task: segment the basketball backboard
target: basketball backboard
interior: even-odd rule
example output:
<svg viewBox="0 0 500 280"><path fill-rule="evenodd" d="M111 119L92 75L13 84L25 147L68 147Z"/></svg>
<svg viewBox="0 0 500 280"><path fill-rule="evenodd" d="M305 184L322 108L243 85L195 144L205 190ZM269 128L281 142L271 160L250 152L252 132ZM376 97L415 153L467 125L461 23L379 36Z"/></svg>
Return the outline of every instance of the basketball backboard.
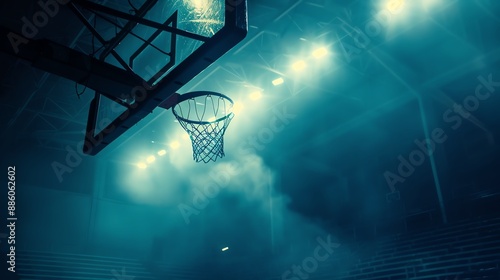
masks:
<svg viewBox="0 0 500 280"><path fill-rule="evenodd" d="M159 106L163 108L170 108L175 105L178 90L240 42L247 35L247 0L72 0L70 1L52 1L47 10L53 14L64 9L71 17L72 26L76 24L87 31L86 35L79 39L78 49L42 37L29 40L22 36L26 33L15 30L0 25L0 51L7 53L28 61L35 67L76 82L86 88L95 89L95 96L90 104L85 140L84 153L95 155Z"/></svg>
<svg viewBox="0 0 500 280"><path fill-rule="evenodd" d="M126 71L142 82L128 91L119 94L98 91L90 107L84 148L84 152L91 155L96 154L158 106L166 108L175 104L167 99L175 97L178 90L237 44L247 35L247 21L246 0L203 0L133 1L128 5L123 1L109 2L105 6L94 2L77 0L69 7L74 11L101 42L100 46L93 47L95 56L108 64ZM118 27L108 28L107 32L99 33L95 27L97 21L101 26ZM95 18L93 22L83 13L95 13Z"/></svg>

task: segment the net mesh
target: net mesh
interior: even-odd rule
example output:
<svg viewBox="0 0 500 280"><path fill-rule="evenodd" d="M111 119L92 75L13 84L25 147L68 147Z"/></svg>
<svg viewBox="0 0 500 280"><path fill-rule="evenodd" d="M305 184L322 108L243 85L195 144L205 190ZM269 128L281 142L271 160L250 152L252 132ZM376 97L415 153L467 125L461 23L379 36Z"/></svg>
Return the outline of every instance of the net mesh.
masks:
<svg viewBox="0 0 500 280"><path fill-rule="evenodd" d="M181 101L173 108L173 112L178 121L188 134L192 142L193 154L193 159L197 162L203 162L207 163L216 160L225 156L224 151L224 134L234 115L232 111L233 103L231 99L221 94L206 92L197 92L189 94L185 94L189 97Z"/></svg>

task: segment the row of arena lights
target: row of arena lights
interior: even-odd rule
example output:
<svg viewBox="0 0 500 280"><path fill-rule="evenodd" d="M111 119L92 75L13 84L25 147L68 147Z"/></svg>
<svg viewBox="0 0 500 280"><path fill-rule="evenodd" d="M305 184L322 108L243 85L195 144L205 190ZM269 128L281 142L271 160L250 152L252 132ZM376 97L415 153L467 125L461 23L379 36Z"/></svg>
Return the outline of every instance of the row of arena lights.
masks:
<svg viewBox="0 0 500 280"><path fill-rule="evenodd" d="M325 47L319 47L311 52L311 58L317 62L317 60L322 59L329 55L329 50ZM294 62L291 66L292 71L296 73L304 71L308 65L306 60L302 59ZM250 93L249 98L254 101L260 100L263 95L263 91L261 88ZM275 86L279 86L285 83L285 80L282 76L273 80L272 83ZM241 111L242 107L241 103L235 102L233 108L233 112L236 114Z"/></svg>
<svg viewBox="0 0 500 280"><path fill-rule="evenodd" d="M167 154L167 150L163 149L157 152L156 155L150 155L145 159L147 160L139 162L135 165L140 169L145 169L156 161L157 157L162 157L166 155ZM180 143L176 141L174 141L169 145L172 150L175 150L179 148L180 147Z"/></svg>
<svg viewBox="0 0 500 280"><path fill-rule="evenodd" d="M150 155L144 160L136 164L137 168L142 169L147 169L151 165L155 163L157 157L162 157L167 154L167 150L162 149L157 152L156 155ZM329 50L325 47L319 47L311 52L311 58L317 61L317 60L325 58L329 54ZM302 59L294 62L291 66L291 70L296 73L304 71L308 65L306 60ZM257 90L249 94L249 98L254 101L256 101L262 98L262 90ZM272 83L275 86L279 86L285 83L285 80L282 76L273 80ZM233 107L233 111L236 115L242 108L242 104L236 101ZM178 141L174 141L169 145L172 150L176 150L180 147L180 143ZM188 139L189 136L186 135Z"/></svg>
<svg viewBox="0 0 500 280"><path fill-rule="evenodd" d="M316 60L325 58L329 54L329 50L325 47L320 47L314 50L313 50L311 54L312 58ZM294 62L291 66L291 70L296 73L304 71L308 66L307 60L303 59ZM262 96L262 91L255 91L250 94L250 99L253 100L259 100ZM273 80L272 83L275 86L279 86L285 83L285 79L282 77L280 77Z"/></svg>
<svg viewBox="0 0 500 280"><path fill-rule="evenodd" d="M305 70L305 68L306 70L308 65L306 60L305 59L302 59L295 61L291 66L292 71L298 73L296 72L301 72ZM320 47L312 51L311 55L313 59L322 59L326 57L329 53L328 49L325 47ZM281 85L285 83L285 79L283 77L279 77L272 82L274 86L278 86Z"/></svg>

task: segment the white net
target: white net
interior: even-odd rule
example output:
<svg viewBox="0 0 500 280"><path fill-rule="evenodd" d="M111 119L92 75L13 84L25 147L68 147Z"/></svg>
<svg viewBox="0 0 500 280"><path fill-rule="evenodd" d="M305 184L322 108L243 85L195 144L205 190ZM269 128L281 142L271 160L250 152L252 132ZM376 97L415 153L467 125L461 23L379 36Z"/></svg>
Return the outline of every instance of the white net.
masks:
<svg viewBox="0 0 500 280"><path fill-rule="evenodd" d="M192 142L193 154L193 159L197 162L206 162L215 161L219 158L224 157L224 135L226 130L234 115L232 111L233 103L231 99L221 94L213 92L193 92L181 96L179 103L173 107L173 113L181 125L189 135Z"/></svg>

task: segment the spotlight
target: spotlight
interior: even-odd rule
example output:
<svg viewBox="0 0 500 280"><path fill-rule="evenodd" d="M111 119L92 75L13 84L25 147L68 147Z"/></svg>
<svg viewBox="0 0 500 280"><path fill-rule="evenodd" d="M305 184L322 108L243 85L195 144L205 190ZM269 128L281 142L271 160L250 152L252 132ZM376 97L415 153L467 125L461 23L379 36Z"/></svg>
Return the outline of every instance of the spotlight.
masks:
<svg viewBox="0 0 500 280"><path fill-rule="evenodd" d="M151 163L155 162L156 158L153 156L149 156L147 159L147 163Z"/></svg>
<svg viewBox="0 0 500 280"><path fill-rule="evenodd" d="M302 60L296 62L292 65L292 69L295 71L300 71L304 70L307 66L306 62Z"/></svg>
<svg viewBox="0 0 500 280"><path fill-rule="evenodd" d="M239 102L235 102L233 106L232 111L234 114L238 114L242 111L243 107L243 105Z"/></svg>
<svg viewBox="0 0 500 280"><path fill-rule="evenodd" d="M278 78L272 81L272 82L274 86L276 86L280 85L284 83L284 79L282 78Z"/></svg>
<svg viewBox="0 0 500 280"><path fill-rule="evenodd" d="M147 167L147 165L145 163L141 162L139 164L138 162L136 166L140 169L146 169Z"/></svg>
<svg viewBox="0 0 500 280"><path fill-rule="evenodd" d="M261 91L257 91L250 94L250 99L255 100L253 101L258 100L262 98L262 93Z"/></svg>
<svg viewBox="0 0 500 280"><path fill-rule="evenodd" d="M328 50L326 48L322 47L320 48L319 48L313 51L312 55L314 55L312 56L319 59L320 58L326 57L324 56L328 55Z"/></svg>
<svg viewBox="0 0 500 280"><path fill-rule="evenodd" d="M201 11L205 11L209 9L210 7L210 2L207 0L190 0L189 3L195 10ZM186 2L185 0L184 2Z"/></svg>
<svg viewBox="0 0 500 280"><path fill-rule="evenodd" d="M393 14L397 14L397 13L401 12L405 4L405 0L389 0L388 2L387 0L386 6L387 10Z"/></svg>
<svg viewBox="0 0 500 280"><path fill-rule="evenodd" d="M170 147L173 149L178 149L180 147L180 143L177 141L173 141L175 142L170 143Z"/></svg>
<svg viewBox="0 0 500 280"><path fill-rule="evenodd" d="M157 154L160 156L162 156L166 155L167 151L166 153L166 150L160 150L160 152L159 150Z"/></svg>
<svg viewBox="0 0 500 280"><path fill-rule="evenodd" d="M226 247L222 249L222 251L226 251L230 248L228 247Z"/></svg>

